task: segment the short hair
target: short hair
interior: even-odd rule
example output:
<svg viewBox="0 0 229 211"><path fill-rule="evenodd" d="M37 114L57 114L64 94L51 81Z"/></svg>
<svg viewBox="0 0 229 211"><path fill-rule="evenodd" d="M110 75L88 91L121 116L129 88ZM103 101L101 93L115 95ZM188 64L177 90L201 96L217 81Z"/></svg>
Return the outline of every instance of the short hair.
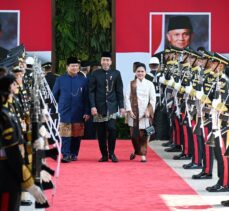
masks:
<svg viewBox="0 0 229 211"><path fill-rule="evenodd" d="M168 31L176 29L189 29L192 33L193 31L193 29L191 21L189 17L187 16L174 16L169 19L168 27Z"/></svg>

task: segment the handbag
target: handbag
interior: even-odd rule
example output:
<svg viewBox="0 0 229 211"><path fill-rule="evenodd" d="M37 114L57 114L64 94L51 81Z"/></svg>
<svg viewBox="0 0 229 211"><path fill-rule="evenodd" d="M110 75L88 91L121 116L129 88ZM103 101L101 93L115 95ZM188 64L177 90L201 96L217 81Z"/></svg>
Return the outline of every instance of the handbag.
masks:
<svg viewBox="0 0 229 211"><path fill-rule="evenodd" d="M146 129L145 127L145 131L143 132L145 132L145 136L150 136L155 133L155 129L153 125L148 126Z"/></svg>

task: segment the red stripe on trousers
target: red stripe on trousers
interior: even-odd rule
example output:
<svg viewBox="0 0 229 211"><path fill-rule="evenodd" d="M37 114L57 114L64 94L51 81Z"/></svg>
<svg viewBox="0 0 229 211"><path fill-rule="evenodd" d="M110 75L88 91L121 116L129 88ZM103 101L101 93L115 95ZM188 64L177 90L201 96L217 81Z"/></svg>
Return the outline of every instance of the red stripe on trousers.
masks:
<svg viewBox="0 0 229 211"><path fill-rule="evenodd" d="M198 148L197 135L193 133L193 140L194 144L193 142L194 148L194 154L195 158L194 162L195 164L199 164ZM193 119L192 124L192 128L195 128L193 127L197 124L196 123Z"/></svg>
<svg viewBox="0 0 229 211"><path fill-rule="evenodd" d="M205 173L209 174L210 172L210 146L206 144L205 145L205 154L206 164ZM204 141L205 139L205 143L206 143L208 139L207 139L209 132L208 127L204 127L205 136Z"/></svg>
<svg viewBox="0 0 229 211"><path fill-rule="evenodd" d="M183 131L184 145L184 154L187 155L188 155L188 137L187 126L185 125L183 125ZM184 121L185 117L185 113L181 113L182 121Z"/></svg>
<svg viewBox="0 0 229 211"><path fill-rule="evenodd" d="M187 126L185 125L183 125L184 140L184 154L187 155L188 155L188 137Z"/></svg>
<svg viewBox="0 0 229 211"><path fill-rule="evenodd" d="M176 144L181 145L180 134L180 127L179 122L177 118L175 118L175 122L176 134Z"/></svg>
<svg viewBox="0 0 229 211"><path fill-rule="evenodd" d="M224 141L223 137L220 137L222 138L218 140L220 141L222 145L221 150L221 155L223 159L223 169L224 167L223 173L224 171L223 178L223 186L228 186L228 159L225 155L224 157L224 154L226 150L225 142Z"/></svg>
<svg viewBox="0 0 229 211"><path fill-rule="evenodd" d="M9 194L7 193L3 193L0 199L0 210L3 211L8 211L9 198Z"/></svg>

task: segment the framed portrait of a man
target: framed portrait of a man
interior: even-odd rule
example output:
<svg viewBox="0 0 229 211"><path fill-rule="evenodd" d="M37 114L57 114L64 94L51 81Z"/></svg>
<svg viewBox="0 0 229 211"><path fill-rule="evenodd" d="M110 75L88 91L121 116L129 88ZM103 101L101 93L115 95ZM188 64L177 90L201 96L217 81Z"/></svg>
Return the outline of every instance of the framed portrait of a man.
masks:
<svg viewBox="0 0 229 211"><path fill-rule="evenodd" d="M16 10L0 10L0 47L4 48L9 50L10 49L15 47L19 45L19 28L20 20L19 22L20 16L20 12Z"/></svg>
<svg viewBox="0 0 229 211"><path fill-rule="evenodd" d="M166 47L170 46L182 49L189 47L195 50L200 47L202 47L207 50L211 50L211 33L210 35L211 27L211 13L150 13L150 50L151 56L159 52L164 50Z"/></svg>

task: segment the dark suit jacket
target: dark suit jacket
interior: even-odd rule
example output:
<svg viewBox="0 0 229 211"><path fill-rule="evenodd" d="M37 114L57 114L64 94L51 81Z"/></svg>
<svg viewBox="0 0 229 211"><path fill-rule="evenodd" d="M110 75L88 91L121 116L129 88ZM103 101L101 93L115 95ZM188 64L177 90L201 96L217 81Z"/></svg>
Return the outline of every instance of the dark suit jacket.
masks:
<svg viewBox="0 0 229 211"><path fill-rule="evenodd" d="M91 108L96 107L99 114L106 116L108 111L109 115L110 114L116 113L118 110L118 108L124 108L124 107L123 85L120 72L117 70L111 70L106 71L102 69L98 69L91 74L89 84L89 97Z"/></svg>

